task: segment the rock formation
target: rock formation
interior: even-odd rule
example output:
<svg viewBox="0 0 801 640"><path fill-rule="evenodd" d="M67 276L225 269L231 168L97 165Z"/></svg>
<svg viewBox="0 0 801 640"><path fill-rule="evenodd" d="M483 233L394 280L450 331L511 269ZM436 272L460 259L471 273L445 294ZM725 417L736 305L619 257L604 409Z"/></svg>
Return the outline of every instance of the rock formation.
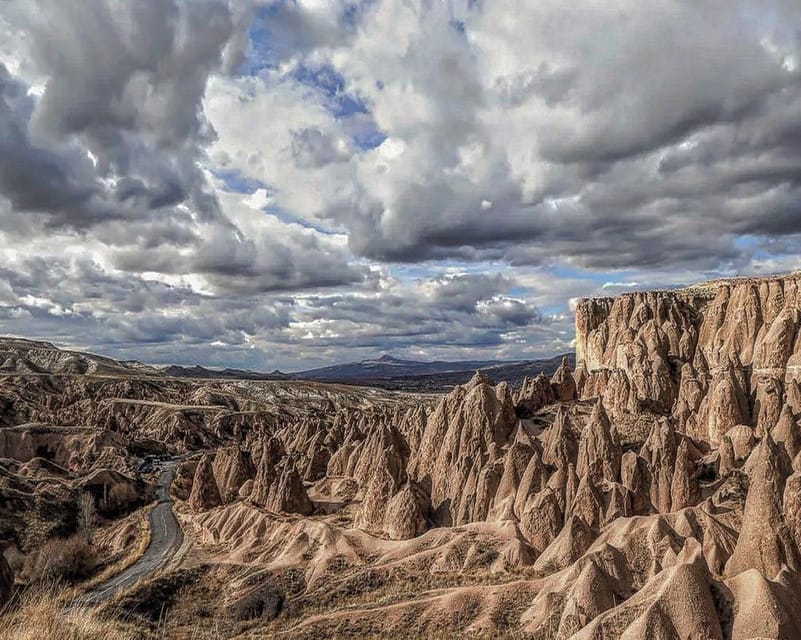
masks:
<svg viewBox="0 0 801 640"><path fill-rule="evenodd" d="M228 503L237 499L241 488L248 480L252 480L255 476L255 470L249 454L238 445L218 449L215 455L213 463L213 474L219 490L220 499L224 503Z"/></svg>
<svg viewBox="0 0 801 640"><path fill-rule="evenodd" d="M576 399L577 392L576 387L576 383L569 365L568 359L565 355L560 366L552 378L550 382L553 392L554 400L562 402L570 402Z"/></svg>
<svg viewBox="0 0 801 640"><path fill-rule="evenodd" d="M208 564L236 566L235 584L269 574L270 633L315 637L404 637L412 620L416 632L433 637L523 637L565 639L792 638L801 636L801 354L799 275L715 282L675 291L642 292L579 302L576 314L578 365L572 372L566 359L552 377L527 378L518 391L481 373L444 396L426 399L391 393L377 402L370 391L342 388L313 396L306 385L283 387L269 407L261 399L267 387L216 383L200 388L141 380L90 380L80 373L50 380L42 367L79 371L101 365L22 351L7 358L11 372L0 393L6 427L0 428L0 535L23 547L24 514L31 509L76 504L78 491L90 492L101 483L137 489L142 481L134 464L157 436L192 455L178 470L174 493ZM56 416L73 423L82 412L103 427L51 427ZM282 617L276 604L285 595L293 613ZM409 588L412 580L434 585L423 594ZM30 424L31 416L49 419L46 425ZM27 367L38 372L29 379L18 372ZM0 565L0 600L6 582ZM268 629L253 621L252 634Z"/></svg>
<svg viewBox="0 0 801 640"><path fill-rule="evenodd" d="M275 512L292 512L307 515L313 511L313 506L309 498L301 477L293 460L286 452L282 443L274 437L261 442L255 456L257 470L249 496L254 503Z"/></svg>
<svg viewBox="0 0 801 640"><path fill-rule="evenodd" d="M588 372L582 387L582 397L601 396L608 411L617 416L626 411L652 410L673 415L678 430L717 447L728 430L740 424L751 424L759 438L776 422L784 405L797 402L796 390L801 378L801 341L799 337L799 275L714 282L674 291L638 292L614 298L581 300L576 309L577 360Z"/></svg>
<svg viewBox="0 0 801 640"><path fill-rule="evenodd" d="M556 401L554 390L550 380L542 373L534 378L525 378L518 396L517 405L518 416L523 417L529 417L544 407L551 404Z"/></svg>
<svg viewBox="0 0 801 640"><path fill-rule="evenodd" d="M479 373L466 385L458 387L441 401L429 419L422 437L420 448L410 466L410 475L421 485L429 488L434 520L439 524L450 526L483 519L491 507L493 497L502 473L501 448L508 444L517 421L511 389L503 383L495 387L489 378Z"/></svg>
<svg viewBox="0 0 801 640"><path fill-rule="evenodd" d="M214 472L212 459L208 454L203 456L198 465L195 472L191 493L189 497L188 503L191 508L196 511L202 511L216 507L221 504L220 494Z"/></svg>

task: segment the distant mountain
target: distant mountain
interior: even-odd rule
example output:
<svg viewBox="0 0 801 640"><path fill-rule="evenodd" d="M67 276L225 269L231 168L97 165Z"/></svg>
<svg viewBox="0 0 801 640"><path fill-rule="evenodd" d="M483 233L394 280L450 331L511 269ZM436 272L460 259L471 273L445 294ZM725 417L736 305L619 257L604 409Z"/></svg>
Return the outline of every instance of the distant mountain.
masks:
<svg viewBox="0 0 801 640"><path fill-rule="evenodd" d="M297 378L319 380L366 380L389 379L398 377L427 375L465 371L473 371L501 365L519 364L515 361L458 361L454 362L444 361L434 361L430 362L399 359L388 355L375 359L371 359L298 372L291 375Z"/></svg>
<svg viewBox="0 0 801 640"><path fill-rule="evenodd" d="M197 365L193 366L171 365L162 368L161 371L166 375L170 377L180 377L198 379L222 379L259 380L267 381L286 380L290 380L294 377L277 370L271 373L258 372L249 370L231 368L217 369L211 369Z"/></svg>
<svg viewBox="0 0 801 640"><path fill-rule="evenodd" d="M309 370L290 374L295 379L337 382L375 386L387 389L426 391L443 391L468 381L478 369L498 381L506 381L518 387L526 376L533 376L543 371L550 376L555 372L562 360L562 355L553 358L540 360L504 361L438 361L428 362L398 359L388 355L379 358ZM575 366L575 354L566 354L571 366Z"/></svg>
<svg viewBox="0 0 801 640"><path fill-rule="evenodd" d="M506 381L516 386L520 385L526 376L534 376L541 372L551 375L557 370L563 356L540 360L502 361L478 360L456 361L420 361L400 359L386 354L378 358L290 373L278 371L267 373L238 369L212 369L200 366L186 366L174 365L163 368L161 372L168 376L201 379L230 379L271 381L280 380L307 380L379 387L383 389L434 392L450 390L454 385L466 383L478 369L498 381ZM566 354L572 366L576 365L573 353Z"/></svg>
<svg viewBox="0 0 801 640"><path fill-rule="evenodd" d="M473 360L461 361L434 361L430 362L400 359L387 354L377 358L291 373L276 370L268 373L236 368L213 369L197 365L193 366L171 365L163 367L152 367L137 361L118 361L104 356L60 348L49 342L0 335L0 374L31 373L156 376L177 377L195 379L227 379L261 381L281 381L304 380L377 387L385 389L430 392L449 391L453 386L468 382L476 370L486 373L497 382L506 381L518 387L525 376L533 376L543 371L550 376L558 367L563 356L542 360L502 361ZM576 363L574 354L566 354L572 366Z"/></svg>

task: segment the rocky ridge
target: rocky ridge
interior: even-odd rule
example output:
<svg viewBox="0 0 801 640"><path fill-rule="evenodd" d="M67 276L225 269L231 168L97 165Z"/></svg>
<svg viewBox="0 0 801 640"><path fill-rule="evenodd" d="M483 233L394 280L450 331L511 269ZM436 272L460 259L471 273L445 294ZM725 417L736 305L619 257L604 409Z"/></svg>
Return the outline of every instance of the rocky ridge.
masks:
<svg viewBox="0 0 801 640"><path fill-rule="evenodd" d="M742 424L752 425L760 438L776 423L785 404L797 414L801 409L801 334L798 329L801 316L801 274L722 281L675 291L638 292L611 298L582 300L576 308L577 350L581 398L600 397L611 414L634 414L649 410L671 416L678 429L699 440L718 447L729 430Z"/></svg>

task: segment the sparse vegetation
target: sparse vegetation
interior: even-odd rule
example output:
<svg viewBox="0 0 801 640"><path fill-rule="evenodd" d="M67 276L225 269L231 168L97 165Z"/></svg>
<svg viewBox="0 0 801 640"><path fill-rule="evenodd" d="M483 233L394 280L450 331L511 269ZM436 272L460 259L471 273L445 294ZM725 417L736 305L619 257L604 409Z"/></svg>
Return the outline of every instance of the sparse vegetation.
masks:
<svg viewBox="0 0 801 640"><path fill-rule="evenodd" d="M40 547L49 539L53 536L55 531L59 528L60 523L60 519L55 517L53 513L48 512L48 506L41 496L36 496L33 507L27 511L23 517L25 527L21 538L22 550L25 552L31 551Z"/></svg>
<svg viewBox="0 0 801 640"><path fill-rule="evenodd" d="M284 602L284 596L272 583L268 582L251 589L240 597L234 600L226 607L226 611L233 619L242 621L246 620L263 619L270 620L276 617L280 612Z"/></svg>
<svg viewBox="0 0 801 640"><path fill-rule="evenodd" d="M78 528L82 535L90 542L92 541L95 528L97 524L97 515L94 498L90 492L82 492L78 500Z"/></svg>
<svg viewBox="0 0 801 640"><path fill-rule="evenodd" d="M73 597L89 591L110 578L122 572L140 559L147 549L151 540L151 531L148 519L152 506L139 511L137 517L137 537L138 543L124 554L116 559L104 560L109 563L89 579L76 585L73 590Z"/></svg>
<svg viewBox="0 0 801 640"><path fill-rule="evenodd" d="M142 633L121 622L105 619L95 610L79 608L65 609L58 590L52 585L43 584L26 591L19 602L13 603L0 617L0 637L4 640L107 640L112 637L116 640L144 640Z"/></svg>
<svg viewBox="0 0 801 640"><path fill-rule="evenodd" d="M73 583L90 577L97 567L97 553L95 548L82 532L65 539L54 538L44 544L27 558L24 569L24 573L31 584L43 584L55 582Z"/></svg>

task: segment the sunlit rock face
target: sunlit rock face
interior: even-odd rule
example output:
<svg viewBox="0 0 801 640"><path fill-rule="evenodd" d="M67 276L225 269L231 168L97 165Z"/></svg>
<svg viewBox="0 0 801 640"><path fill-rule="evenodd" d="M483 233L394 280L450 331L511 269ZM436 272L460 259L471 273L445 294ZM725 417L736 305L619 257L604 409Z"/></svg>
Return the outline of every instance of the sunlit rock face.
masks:
<svg viewBox="0 0 801 640"><path fill-rule="evenodd" d="M796 274L780 277L718 281L676 291L639 292L612 298L582 300L576 308L577 360L587 373L581 388L581 398L600 396L608 412L614 416L645 409L672 416L677 429L709 444L719 445L727 431L740 424L750 424L759 438L776 423L785 403L798 410L801 370L800 299L801 276Z"/></svg>

